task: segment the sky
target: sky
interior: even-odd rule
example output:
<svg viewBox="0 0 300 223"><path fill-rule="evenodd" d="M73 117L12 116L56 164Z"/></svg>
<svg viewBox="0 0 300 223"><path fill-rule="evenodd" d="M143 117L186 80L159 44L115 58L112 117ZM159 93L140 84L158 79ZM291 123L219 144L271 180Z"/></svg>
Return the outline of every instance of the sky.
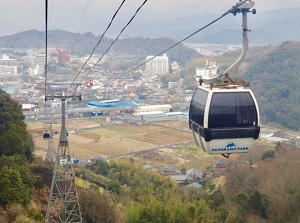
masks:
<svg viewBox="0 0 300 223"><path fill-rule="evenodd" d="M85 32L102 33L110 21L112 16L123 0L48 0L48 30L59 29L74 32L84 33ZM215 14L221 14L230 9L239 0L148 0L133 22L148 25L155 22L172 20L177 18ZM45 4L46 0L13 0L1 2L0 13L0 34L1 36L31 29L45 30ZM256 0L255 7L259 13L268 10L287 8L300 7L300 0ZM116 18L113 25L117 27L123 27L129 20L134 13L144 0L127 0L124 4Z"/></svg>

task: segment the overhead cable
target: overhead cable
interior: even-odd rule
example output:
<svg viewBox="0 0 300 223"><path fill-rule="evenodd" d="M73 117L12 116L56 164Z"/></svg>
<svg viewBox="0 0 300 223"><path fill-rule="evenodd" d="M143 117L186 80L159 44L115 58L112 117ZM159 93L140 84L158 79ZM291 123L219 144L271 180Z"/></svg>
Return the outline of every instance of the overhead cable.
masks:
<svg viewBox="0 0 300 223"><path fill-rule="evenodd" d="M92 51L82 67L79 72L74 79L72 83L73 83L80 74L86 65L89 60L92 56L96 49L98 47L102 40L105 34L108 30L112 24L113 21L121 8L125 2L127 0L123 0L122 2L115 13L114 14L109 24L106 29L101 36L101 37L96 45Z"/></svg>
<svg viewBox="0 0 300 223"><path fill-rule="evenodd" d="M109 82L109 83L115 80L127 75L133 71L144 65L148 62L159 56L164 53L178 45L184 41L188 39L206 28L213 24L227 15L231 13L237 8L246 2L251 0L243 0L245 1L241 2L238 3L229 10L224 13L219 17L201 28L191 34L174 44L173 45L157 54L144 62L130 70L120 75Z"/></svg>
<svg viewBox="0 0 300 223"><path fill-rule="evenodd" d="M94 65L83 78L80 82L81 84L82 82L90 73L97 65L103 58L105 55L110 49L114 43L118 40L120 36L123 32L129 25L133 20L142 7L145 5L148 0L145 0L136 11L129 21L123 28L115 39L110 45L108 48L102 55L99 59ZM74 82L77 77L78 77L79 73L74 80Z"/></svg>
<svg viewBox="0 0 300 223"><path fill-rule="evenodd" d="M48 41L48 13L48 0L45 0L45 61L44 70L45 86L45 95L46 97L46 93L47 77L47 51L48 45L47 47Z"/></svg>
<svg viewBox="0 0 300 223"><path fill-rule="evenodd" d="M79 35L81 27L85 16L86 12L89 2L89 0L87 0L87 3L86 3L84 11L81 19L79 27L77 32ZM72 52L74 50L76 42L78 41L78 38L75 40L70 52Z"/></svg>
<svg viewBox="0 0 300 223"><path fill-rule="evenodd" d="M45 57L44 74L44 83L45 81L44 92L45 97L44 99L44 103L46 103L46 99L47 85L47 65L48 67L47 63L48 47L48 0L45 0ZM45 106L45 122L46 124L47 114L47 106Z"/></svg>

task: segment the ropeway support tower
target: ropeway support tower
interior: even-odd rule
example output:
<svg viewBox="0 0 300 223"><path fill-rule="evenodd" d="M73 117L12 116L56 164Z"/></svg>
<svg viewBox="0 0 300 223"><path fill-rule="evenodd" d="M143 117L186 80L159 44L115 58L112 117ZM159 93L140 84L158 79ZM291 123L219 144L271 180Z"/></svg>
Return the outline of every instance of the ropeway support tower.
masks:
<svg viewBox="0 0 300 223"><path fill-rule="evenodd" d="M48 147L46 156L46 160L47 160L50 162L54 162L56 157L56 152L53 139L53 124L57 124L57 122L53 120L52 108L50 109L51 106L50 105L49 100L45 100L44 104L45 114L45 118L44 129L47 129L49 137L44 137L45 135L44 133L42 137L48 141Z"/></svg>
<svg viewBox="0 0 300 223"><path fill-rule="evenodd" d="M48 100L60 99L61 103L61 112L62 116L60 137L54 163L54 168L53 175L46 216L45 223L65 223L69 222L76 223L82 223L82 218L80 208L78 195L75 183L75 179L74 164L72 161L70 154L70 150L68 142L68 133L66 127L66 102L68 99L75 100L81 100L81 95L77 96L75 94L79 84L74 83L70 84L47 84L48 92L52 93L44 98ZM57 94L52 86L59 86L67 85L71 86L75 86L75 89L71 95L66 95L64 91L61 91L61 87Z"/></svg>

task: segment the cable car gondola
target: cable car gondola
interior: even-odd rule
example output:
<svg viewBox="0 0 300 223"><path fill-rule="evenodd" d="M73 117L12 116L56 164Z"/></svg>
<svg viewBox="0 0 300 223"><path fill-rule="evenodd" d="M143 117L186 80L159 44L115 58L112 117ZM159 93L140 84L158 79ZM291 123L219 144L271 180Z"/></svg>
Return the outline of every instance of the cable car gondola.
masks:
<svg viewBox="0 0 300 223"><path fill-rule="evenodd" d="M246 14L255 3L240 5L240 10L243 14L243 51L239 59L219 77L209 80L210 84L205 84L203 79L199 80L200 85L195 91L190 104L189 119L189 126L193 133L194 138L197 145L202 147L204 151L210 154L221 154L228 158L231 153L244 153L248 152L255 140L259 137L260 129L260 120L259 109L255 98L252 92L249 88L249 82L241 79L231 78L227 75L238 66L244 59L248 47Z"/></svg>
<svg viewBox="0 0 300 223"><path fill-rule="evenodd" d="M190 127L192 130L195 141L197 145L202 147L204 151L210 154L220 154L243 153L248 152L254 141L259 137L260 127L260 123L258 106L252 91L248 88L237 86L213 88L201 86L195 91L190 105L189 122Z"/></svg>
<svg viewBox="0 0 300 223"><path fill-rule="evenodd" d="M47 131L44 131L43 135L43 139L46 139L44 140L49 139L51 138L51 136L50 132L46 130Z"/></svg>

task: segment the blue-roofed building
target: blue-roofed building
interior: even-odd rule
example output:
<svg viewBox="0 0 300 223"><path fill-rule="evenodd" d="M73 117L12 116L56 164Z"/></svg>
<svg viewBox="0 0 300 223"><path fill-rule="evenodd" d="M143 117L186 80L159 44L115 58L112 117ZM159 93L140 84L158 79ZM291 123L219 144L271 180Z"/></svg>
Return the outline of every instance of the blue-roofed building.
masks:
<svg viewBox="0 0 300 223"><path fill-rule="evenodd" d="M96 107L127 107L133 107L138 105L139 104L132 101L128 101L112 100L108 100L106 101L91 101L87 102L88 107L89 106Z"/></svg>

